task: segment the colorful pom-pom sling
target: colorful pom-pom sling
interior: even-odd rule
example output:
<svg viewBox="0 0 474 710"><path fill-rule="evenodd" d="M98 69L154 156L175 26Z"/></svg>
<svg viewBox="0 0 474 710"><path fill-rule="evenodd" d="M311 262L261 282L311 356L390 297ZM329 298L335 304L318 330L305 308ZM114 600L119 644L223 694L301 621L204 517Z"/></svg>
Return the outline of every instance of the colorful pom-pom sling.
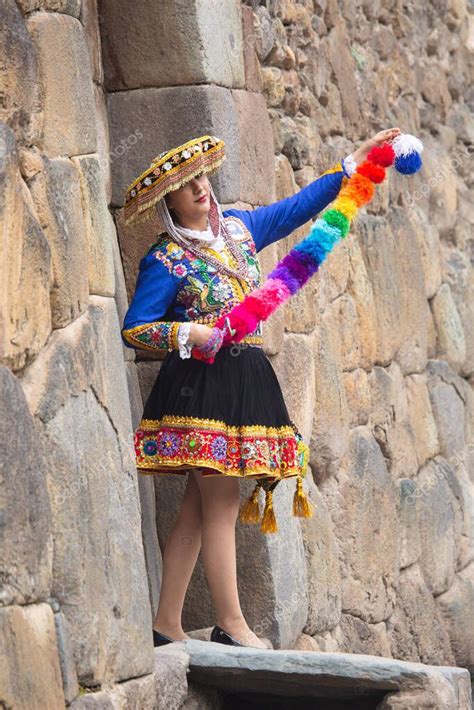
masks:
<svg viewBox="0 0 474 710"><path fill-rule="evenodd" d="M298 291L318 269L337 242L346 237L349 231L350 223L360 208L371 200L375 192L374 185L379 184L385 179L387 167L394 166L399 173L409 175L417 172L422 166L421 156L423 146L420 140L410 134L401 134L391 142L372 148L363 162L359 164L332 204L314 223L307 237L294 246L290 251L267 276L263 285L249 294L227 314L222 316L215 324L212 335L204 345L192 349L192 356L211 365L221 346L233 342L238 342L246 335L253 332L260 321L265 320L282 304ZM277 529L273 506L272 492L279 481L268 482L263 479L258 481L253 492L240 511L239 518L242 522L257 523L260 518L258 495L260 486L267 492L261 530L274 533ZM313 513L312 507L303 490L301 478L298 477L293 506L293 515L301 517L311 517Z"/></svg>

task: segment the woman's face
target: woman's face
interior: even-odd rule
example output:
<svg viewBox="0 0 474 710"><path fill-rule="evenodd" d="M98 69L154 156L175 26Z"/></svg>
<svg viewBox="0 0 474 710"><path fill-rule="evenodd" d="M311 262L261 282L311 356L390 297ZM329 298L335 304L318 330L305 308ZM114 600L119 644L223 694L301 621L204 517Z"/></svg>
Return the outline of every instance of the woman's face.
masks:
<svg viewBox="0 0 474 710"><path fill-rule="evenodd" d="M210 207L210 192L208 179L206 174L200 174L190 180L183 186L168 193L165 197L168 208L173 210L180 224L182 225L208 214Z"/></svg>

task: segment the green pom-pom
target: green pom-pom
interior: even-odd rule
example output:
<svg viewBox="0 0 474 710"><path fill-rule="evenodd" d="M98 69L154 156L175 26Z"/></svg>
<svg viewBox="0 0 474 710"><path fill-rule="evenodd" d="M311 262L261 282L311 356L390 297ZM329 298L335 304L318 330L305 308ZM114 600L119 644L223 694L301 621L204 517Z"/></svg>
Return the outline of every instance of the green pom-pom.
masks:
<svg viewBox="0 0 474 710"><path fill-rule="evenodd" d="M328 209L321 217L330 225L340 230L342 237L344 237L348 234L350 227L350 220L343 214L337 210L333 209Z"/></svg>

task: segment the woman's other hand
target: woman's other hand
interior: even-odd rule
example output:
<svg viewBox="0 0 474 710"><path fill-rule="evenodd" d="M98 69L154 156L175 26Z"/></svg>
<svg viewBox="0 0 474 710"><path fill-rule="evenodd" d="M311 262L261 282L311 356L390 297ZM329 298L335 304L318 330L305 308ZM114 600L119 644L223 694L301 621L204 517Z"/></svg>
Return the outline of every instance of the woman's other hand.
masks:
<svg viewBox="0 0 474 710"><path fill-rule="evenodd" d="M352 154L356 163L359 164L364 160L365 160L368 154L373 147L381 145L385 142L391 141L400 135L401 135L401 130L397 127L390 128L380 131L371 138L364 141L360 147L355 151Z"/></svg>
<svg viewBox="0 0 474 710"><path fill-rule="evenodd" d="M189 342L198 347L204 344L210 337L213 333L213 329L203 324L193 323L191 326L190 333Z"/></svg>

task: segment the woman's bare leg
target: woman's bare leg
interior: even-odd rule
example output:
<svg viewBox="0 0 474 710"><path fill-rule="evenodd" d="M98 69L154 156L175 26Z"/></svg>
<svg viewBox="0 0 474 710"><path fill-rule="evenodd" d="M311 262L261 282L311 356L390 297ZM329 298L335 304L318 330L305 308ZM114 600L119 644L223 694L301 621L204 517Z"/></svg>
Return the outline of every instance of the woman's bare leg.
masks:
<svg viewBox="0 0 474 710"><path fill-rule="evenodd" d="M181 617L186 591L200 551L202 518L201 495L193 471L190 470L178 517L167 539L163 553L163 572L158 609L153 624L154 629L176 640L189 638L182 629Z"/></svg>
<svg viewBox="0 0 474 710"><path fill-rule="evenodd" d="M201 553L208 583L216 611L216 623L228 633L245 645L263 648L267 647L249 628L241 610L238 594L236 564L235 527L239 509L239 480L234 477L213 475L204 477L201 472L195 472L197 483L201 492L203 518L201 540Z"/></svg>

